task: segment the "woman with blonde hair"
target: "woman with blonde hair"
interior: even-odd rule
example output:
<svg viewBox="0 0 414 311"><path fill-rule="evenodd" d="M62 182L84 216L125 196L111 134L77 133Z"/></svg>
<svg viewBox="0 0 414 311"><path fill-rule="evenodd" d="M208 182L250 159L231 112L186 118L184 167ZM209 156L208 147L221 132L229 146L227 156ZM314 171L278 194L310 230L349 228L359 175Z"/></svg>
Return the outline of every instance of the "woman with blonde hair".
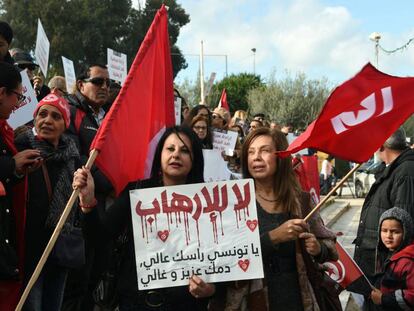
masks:
<svg viewBox="0 0 414 311"><path fill-rule="evenodd" d="M319 296L320 291L312 288L308 274L307 259L320 263L330 260L337 260L337 255L334 244L335 235L324 226L319 214L315 216L307 223L302 219L310 212L312 203L309 194L301 191L293 170L290 157L284 158L279 157L276 152L284 150L288 147L286 136L280 131L263 127L249 133L245 140L242 150L242 173L244 178L253 178L255 182L257 211L260 225L260 234L264 267L265 282L268 290L268 304L269 310L327 310Z"/></svg>

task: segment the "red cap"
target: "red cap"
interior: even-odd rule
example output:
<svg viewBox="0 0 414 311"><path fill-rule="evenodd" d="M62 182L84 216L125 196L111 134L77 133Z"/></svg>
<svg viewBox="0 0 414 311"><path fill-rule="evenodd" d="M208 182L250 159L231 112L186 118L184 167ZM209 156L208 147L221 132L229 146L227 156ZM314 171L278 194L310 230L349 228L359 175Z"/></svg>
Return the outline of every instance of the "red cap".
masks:
<svg viewBox="0 0 414 311"><path fill-rule="evenodd" d="M63 117L65 124L66 128L68 128L70 123L70 116L69 105L67 101L63 98L51 93L52 94L49 94L40 101L37 106L35 110L33 115L34 117L35 118L41 106L46 105L54 106L55 107L59 110Z"/></svg>

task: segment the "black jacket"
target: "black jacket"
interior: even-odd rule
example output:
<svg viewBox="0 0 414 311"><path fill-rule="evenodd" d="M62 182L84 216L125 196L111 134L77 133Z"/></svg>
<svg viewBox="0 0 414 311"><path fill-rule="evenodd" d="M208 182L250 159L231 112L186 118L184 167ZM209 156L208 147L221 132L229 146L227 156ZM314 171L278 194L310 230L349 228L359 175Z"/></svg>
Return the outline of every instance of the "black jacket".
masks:
<svg viewBox="0 0 414 311"><path fill-rule="evenodd" d="M69 94L66 98L71 106L70 111L71 115L70 118L71 120L70 125L66 133L70 135L77 144L81 159L82 164L86 164L89 154L90 146L96 134L99 127L94 117L93 112L86 99L78 90L75 94ZM97 200L103 200L113 189L111 182L106 177L95 165L92 169L92 174L94 178L97 195ZM82 121L78 122L77 123L76 118L80 116ZM80 113L76 111L80 109Z"/></svg>
<svg viewBox="0 0 414 311"><path fill-rule="evenodd" d="M356 262L361 268L363 272L369 276L373 276L375 271L375 252L378 240L378 231L379 219L383 212L393 207L399 207L405 210L414 218L414 150L408 149L400 154L383 172L372 186L367 196L363 205L356 239L354 240L355 248L355 253L354 257Z"/></svg>
<svg viewBox="0 0 414 311"><path fill-rule="evenodd" d="M4 187L6 192L6 196L0 196L0 280L11 279L15 278L19 275L17 270L18 266L16 246L16 231L12 206L12 186L19 180L14 176L15 167L15 163L12 152L9 150L2 137L0 135L0 181Z"/></svg>
<svg viewBox="0 0 414 311"><path fill-rule="evenodd" d="M116 238L125 232L126 236L122 251L121 261L119 270L116 274L118 277L117 285L119 294L127 297L140 305L145 302L146 296L149 291L138 291L135 254L131 213L129 190L157 187L161 186L159 183L152 180L144 180L130 183L116 200L114 204L108 209L103 217L99 217L98 213L96 209L89 213L84 215L84 233L87 239L91 239L95 242L100 239ZM188 292L188 286L180 286L169 288L156 290L165 300L166 304L172 306L171 310L187 310L187 307L181 307L191 305L193 310L206 310L207 303L207 299L196 299Z"/></svg>

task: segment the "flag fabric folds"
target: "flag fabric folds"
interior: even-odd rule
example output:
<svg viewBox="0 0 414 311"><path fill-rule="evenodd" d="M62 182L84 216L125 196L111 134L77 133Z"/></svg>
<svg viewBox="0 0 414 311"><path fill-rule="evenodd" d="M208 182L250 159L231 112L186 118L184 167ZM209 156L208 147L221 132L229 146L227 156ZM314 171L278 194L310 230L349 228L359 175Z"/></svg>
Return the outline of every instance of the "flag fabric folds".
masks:
<svg viewBox="0 0 414 311"><path fill-rule="evenodd" d="M356 76L336 88L331 94L317 119L309 125L305 132L298 137L284 152L278 153L283 157L303 149L311 147L343 159L361 163L367 161L373 154L385 141L414 111L414 77L395 77L379 71L368 62Z"/></svg>
<svg viewBox="0 0 414 311"><path fill-rule="evenodd" d="M158 11L142 43L131 67L123 87L99 129L95 138L91 145L91 149L97 149L99 153L95 163L110 180L115 188L117 195L130 182L144 177L146 170L148 174L152 159L152 152L165 128L174 125L174 108L173 79L168 30L168 17L164 4Z"/></svg>
<svg viewBox="0 0 414 311"><path fill-rule="evenodd" d="M341 244L337 240L336 247L339 257L338 261L330 261L323 264L325 268L326 273L333 279L338 282L341 286L349 291L367 296L371 293L372 290L371 285L359 267L351 257L344 249Z"/></svg>
<svg viewBox="0 0 414 311"><path fill-rule="evenodd" d="M225 87L222 91L221 97L219 103L218 107L220 108L221 107L227 110L228 111L230 111L229 106L227 100L227 96Z"/></svg>

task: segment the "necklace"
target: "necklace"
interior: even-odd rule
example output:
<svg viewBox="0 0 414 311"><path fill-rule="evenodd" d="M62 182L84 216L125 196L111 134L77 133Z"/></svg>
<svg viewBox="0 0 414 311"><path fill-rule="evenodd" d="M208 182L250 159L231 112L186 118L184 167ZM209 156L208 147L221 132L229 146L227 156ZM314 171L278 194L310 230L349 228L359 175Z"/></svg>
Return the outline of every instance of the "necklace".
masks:
<svg viewBox="0 0 414 311"><path fill-rule="evenodd" d="M264 197L259 193L257 193L258 196L265 201L270 202L277 202L277 199L268 199Z"/></svg>

